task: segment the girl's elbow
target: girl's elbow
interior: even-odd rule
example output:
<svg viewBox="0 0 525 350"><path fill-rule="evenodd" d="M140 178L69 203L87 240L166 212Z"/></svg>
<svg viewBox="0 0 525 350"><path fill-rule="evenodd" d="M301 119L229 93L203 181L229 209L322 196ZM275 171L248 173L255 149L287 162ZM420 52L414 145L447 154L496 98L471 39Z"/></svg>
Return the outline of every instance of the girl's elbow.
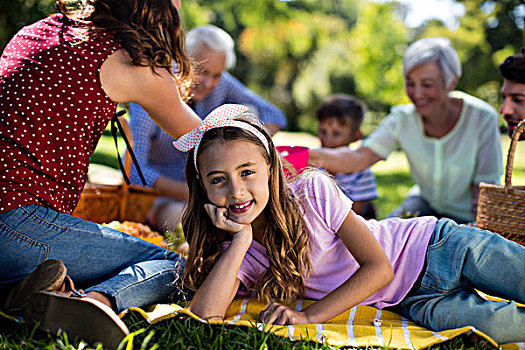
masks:
<svg viewBox="0 0 525 350"><path fill-rule="evenodd" d="M381 267L381 277L385 284L385 286L391 283L393 279L395 274L392 266L388 260L387 262L383 263Z"/></svg>
<svg viewBox="0 0 525 350"><path fill-rule="evenodd" d="M192 305L191 305L189 309L192 313L204 320L208 321L215 320L223 320L224 318L225 312L221 314L221 313L216 310L212 310L208 308L204 308Z"/></svg>
<svg viewBox="0 0 525 350"><path fill-rule="evenodd" d="M191 303L189 307L189 311L191 312L195 315L199 317L204 319L205 310L195 303L195 298Z"/></svg>

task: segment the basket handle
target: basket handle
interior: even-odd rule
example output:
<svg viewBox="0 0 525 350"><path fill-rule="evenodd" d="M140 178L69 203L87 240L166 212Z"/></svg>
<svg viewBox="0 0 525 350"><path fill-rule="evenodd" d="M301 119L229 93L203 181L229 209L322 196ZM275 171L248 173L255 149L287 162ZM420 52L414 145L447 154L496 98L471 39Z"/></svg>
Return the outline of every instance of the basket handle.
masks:
<svg viewBox="0 0 525 350"><path fill-rule="evenodd" d="M118 216L118 221L124 221L126 217L126 211L128 202L127 198L129 193L129 189L130 181L127 174L131 174L131 164L134 162L138 173L145 187L146 186L146 182L133 151L133 138L131 130L127 121L123 117L126 111L122 110L114 114L111 123L111 130L114 138L117 154L120 169L124 179L120 191L122 197L120 201ZM117 130L121 135L126 145L127 150L125 160L125 165L123 166L118 146L117 137Z"/></svg>
<svg viewBox="0 0 525 350"><path fill-rule="evenodd" d="M130 156L134 162L139 176L144 186L147 186L146 181L142 172L138 164L138 162L132 149L133 141L132 134L128 124L126 120L121 116L126 112L122 110L116 113L115 113L111 120L111 130L115 143L119 165L125 182L128 186L130 183L127 173L130 174L131 166ZM125 167L123 166L118 147L117 136L117 128L120 133L122 137L125 142L128 152L126 154L126 163Z"/></svg>
<svg viewBox="0 0 525 350"><path fill-rule="evenodd" d="M521 120L516 128L513 133L511 139L512 137L510 148L508 154L506 167L505 180L505 187L509 187L512 185L511 182L512 171L513 171L514 156L517 144L520 137L525 128L525 120Z"/></svg>
<svg viewBox="0 0 525 350"><path fill-rule="evenodd" d="M120 116L119 115L118 120L123 131L123 138L127 138L129 146L129 148L127 144L127 150L125 159L124 164L124 169L126 174L131 174L131 166L133 161L132 158L132 154L129 150L133 148L134 144L133 136L129 125L127 121L124 117ZM139 166L139 169L138 167L139 177L142 176L142 172ZM146 186L146 184L142 183Z"/></svg>

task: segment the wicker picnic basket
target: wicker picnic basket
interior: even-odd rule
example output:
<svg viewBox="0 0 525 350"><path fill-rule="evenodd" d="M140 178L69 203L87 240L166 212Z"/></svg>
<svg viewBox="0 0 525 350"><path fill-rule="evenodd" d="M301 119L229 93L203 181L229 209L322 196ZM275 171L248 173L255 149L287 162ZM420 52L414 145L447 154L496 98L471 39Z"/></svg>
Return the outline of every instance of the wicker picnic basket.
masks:
<svg viewBox="0 0 525 350"><path fill-rule="evenodd" d="M525 245L525 186L512 186L511 179L513 168L515 150L520 136L525 128L525 121L523 119L513 133L507 161L504 186L484 183L480 184L476 222L478 227L498 233L506 238L521 244Z"/></svg>
<svg viewBox="0 0 525 350"><path fill-rule="evenodd" d="M79 202L72 215L91 221L98 223L107 223L115 220L120 221L132 221L141 223L145 223L146 219L146 215L152 206L159 193L151 188L127 183L128 179L126 173L130 174L132 159L132 151L130 151L133 141L129 126L125 120L119 117L119 121L122 126L121 132L128 140L128 152L126 152L124 179L122 185L117 186L93 184L87 184L84 188Z"/></svg>

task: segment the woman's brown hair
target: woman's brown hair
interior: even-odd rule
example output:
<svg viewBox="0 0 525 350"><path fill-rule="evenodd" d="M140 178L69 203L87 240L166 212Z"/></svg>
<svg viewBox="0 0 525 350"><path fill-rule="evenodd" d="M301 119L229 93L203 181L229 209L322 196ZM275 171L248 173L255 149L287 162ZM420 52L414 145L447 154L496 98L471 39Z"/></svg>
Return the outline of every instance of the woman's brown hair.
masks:
<svg viewBox="0 0 525 350"><path fill-rule="evenodd" d="M93 27L89 29L89 36L95 36L99 30L110 30L116 33L122 46L128 53L133 65L148 66L153 70L157 68L166 68L171 74L173 61L177 63L178 69L174 76L178 82L182 97L187 100L189 96L189 88L192 77L192 72L190 60L184 51L184 35L180 16L176 8L170 0L89 0L85 1L69 0L56 0L57 9L63 14L69 17L91 20Z"/></svg>
<svg viewBox="0 0 525 350"><path fill-rule="evenodd" d="M218 142L226 142L236 140L251 142L257 145L270 168L269 186L270 198L264 210L267 220L263 242L259 242L266 248L270 268L260 278L255 288L258 298L267 302L270 298L294 300L304 295L304 279L310 272L310 262L308 256L308 234L299 207L287 186L279 156L269 135L258 121L248 111L235 118L251 125L261 132L268 141L270 152L268 152L260 140L253 134L241 128L227 127L212 129L205 133L198 149L198 155ZM223 243L231 240L231 234L214 226L204 208L204 204L208 203L207 195L192 161L186 163L186 177L191 195L182 219L183 231L189 243L190 249L184 272L185 283L194 290L198 289L210 272L215 262L223 252ZM188 154L188 159L193 159L193 150Z"/></svg>

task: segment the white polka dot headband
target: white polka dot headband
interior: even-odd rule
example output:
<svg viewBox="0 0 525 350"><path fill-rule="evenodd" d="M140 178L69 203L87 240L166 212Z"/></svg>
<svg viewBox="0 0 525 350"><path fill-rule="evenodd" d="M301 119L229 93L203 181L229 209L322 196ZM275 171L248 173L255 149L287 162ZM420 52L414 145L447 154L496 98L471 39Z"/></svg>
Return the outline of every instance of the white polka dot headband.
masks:
<svg viewBox="0 0 525 350"><path fill-rule="evenodd" d="M257 137L263 144L269 153L269 146L266 137L254 127L247 123L239 120L233 120L232 118L248 110L249 108L243 105L235 104L224 104L214 110L202 121L198 127L180 137L179 139L173 142L173 146L180 151L186 152L194 148L194 155L193 159L196 170L198 174L197 161L197 155L199 146L205 133L209 130L229 126L240 128L248 131Z"/></svg>

